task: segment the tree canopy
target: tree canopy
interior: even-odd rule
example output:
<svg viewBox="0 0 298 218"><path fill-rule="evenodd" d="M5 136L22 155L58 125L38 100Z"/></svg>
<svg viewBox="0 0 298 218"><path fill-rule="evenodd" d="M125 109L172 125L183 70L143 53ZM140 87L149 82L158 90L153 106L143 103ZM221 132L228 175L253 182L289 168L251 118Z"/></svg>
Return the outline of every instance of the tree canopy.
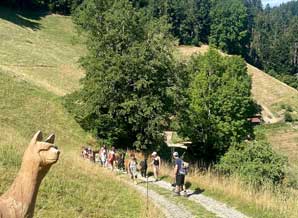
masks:
<svg viewBox="0 0 298 218"><path fill-rule="evenodd" d="M221 155L225 153L228 148L231 144L240 142L248 136L251 132L250 124L247 119L255 114L256 108L250 94L251 82L250 78L247 74L246 63L239 57L227 57L220 55L216 50L212 50L204 55L194 56L188 65L188 72L191 77L189 87L186 91L189 99L188 106L180 115L181 130L184 136L189 137L193 143L192 152L206 160L215 160Z"/></svg>
<svg viewBox="0 0 298 218"><path fill-rule="evenodd" d="M157 148L163 141L162 131L168 124L167 120L171 111L171 95L167 93L175 79L175 64L172 54L172 45L169 37L167 24L163 20L147 18L143 11L135 9L129 0L86 0L77 10L74 19L75 23L87 33L88 39L88 55L82 59L82 65L86 71L86 75L82 82L82 89L67 97L66 101L69 109L74 113L79 123L86 129L92 132L107 143L116 145L124 148L133 146L138 149Z"/></svg>

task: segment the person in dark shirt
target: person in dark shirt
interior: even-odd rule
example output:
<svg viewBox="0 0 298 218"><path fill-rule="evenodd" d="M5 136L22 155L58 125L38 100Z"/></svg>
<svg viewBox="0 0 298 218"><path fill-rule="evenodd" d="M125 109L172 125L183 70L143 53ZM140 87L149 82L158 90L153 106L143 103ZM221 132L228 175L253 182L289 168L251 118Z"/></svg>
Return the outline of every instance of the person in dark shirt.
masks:
<svg viewBox="0 0 298 218"><path fill-rule="evenodd" d="M183 166L183 160L179 158L179 156L178 152L174 152L173 155L173 157L175 160L174 175L176 184L175 191L175 195L180 195L180 193L183 189L185 180L185 170Z"/></svg>
<svg viewBox="0 0 298 218"><path fill-rule="evenodd" d="M147 175L147 170L148 166L147 161L147 157L145 154L144 158L140 163L140 167L141 175L142 177L146 177Z"/></svg>

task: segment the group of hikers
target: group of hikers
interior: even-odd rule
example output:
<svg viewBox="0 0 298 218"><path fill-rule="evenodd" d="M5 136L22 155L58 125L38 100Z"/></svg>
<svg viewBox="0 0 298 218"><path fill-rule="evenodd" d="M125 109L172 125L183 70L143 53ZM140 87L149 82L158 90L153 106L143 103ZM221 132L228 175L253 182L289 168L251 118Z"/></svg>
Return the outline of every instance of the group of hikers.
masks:
<svg viewBox="0 0 298 218"><path fill-rule="evenodd" d="M116 152L115 146L108 150L107 146L103 145L99 150L93 150L89 147L83 147L81 155L84 159L88 159L91 161L101 165L102 167L106 167L112 170L116 170L125 172L129 173L130 177L136 185L137 183L138 170L143 178L148 178L147 170L150 165L152 168L154 177L154 181L158 181L161 167L161 159L159 155L154 151L151 155L150 161L148 165L148 155L131 151L122 151ZM178 151L173 153L174 164L174 168L173 173L175 180L173 186L176 188L173 190L175 195L179 195L183 191L183 195L187 195L185 185L185 176L188 170L188 164L183 161L179 156ZM140 160L140 162L137 161Z"/></svg>

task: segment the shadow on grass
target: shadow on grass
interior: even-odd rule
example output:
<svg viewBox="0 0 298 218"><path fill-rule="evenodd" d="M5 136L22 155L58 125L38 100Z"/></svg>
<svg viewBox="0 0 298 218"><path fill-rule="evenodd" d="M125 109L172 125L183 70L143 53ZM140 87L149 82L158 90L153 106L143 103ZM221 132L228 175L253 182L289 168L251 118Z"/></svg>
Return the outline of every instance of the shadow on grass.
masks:
<svg viewBox="0 0 298 218"><path fill-rule="evenodd" d="M48 15L48 13L44 11L36 11L32 12L26 11L20 11L4 7L0 6L0 19L6 20L19 26L23 28L29 28L33 30L37 30L40 29L41 26L39 22L37 21L41 20L41 18L47 15Z"/></svg>
<svg viewBox="0 0 298 218"><path fill-rule="evenodd" d="M147 173L148 178L149 177L154 176L154 173L150 171L148 172Z"/></svg>
<svg viewBox="0 0 298 218"><path fill-rule="evenodd" d="M139 184L144 184L149 183L147 184L151 183L155 183L155 181L140 181L136 183Z"/></svg>
<svg viewBox="0 0 298 218"><path fill-rule="evenodd" d="M164 180L170 178L168 175L163 175L165 176L162 176L158 179L160 180Z"/></svg>
<svg viewBox="0 0 298 218"><path fill-rule="evenodd" d="M187 195L187 197L189 197L193 195L198 195L204 192L205 190L204 189L196 188L195 190Z"/></svg>

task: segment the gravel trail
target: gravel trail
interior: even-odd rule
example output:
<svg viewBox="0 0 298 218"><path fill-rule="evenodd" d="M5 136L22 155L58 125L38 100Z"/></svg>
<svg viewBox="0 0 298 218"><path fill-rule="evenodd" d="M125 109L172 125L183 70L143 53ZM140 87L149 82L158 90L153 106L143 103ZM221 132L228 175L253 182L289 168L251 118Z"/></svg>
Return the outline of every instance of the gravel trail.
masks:
<svg viewBox="0 0 298 218"><path fill-rule="evenodd" d="M200 204L201 205L207 210L213 213L218 217L223 218L248 218L247 216L238 211L233 208L232 208L221 202L215 200L200 193L201 194L196 193L192 191L188 191L188 199ZM160 187L168 190L172 190L171 184L164 181L158 181L153 183Z"/></svg>
<svg viewBox="0 0 298 218"><path fill-rule="evenodd" d="M149 189L148 191L148 195L152 202L160 209L161 209L164 214L165 214L166 218L194 218L193 214L190 213L187 209L180 205L177 205L171 202L167 199L161 195ZM128 184L135 189L141 193L146 196L147 194L147 190L145 187L137 185L133 185L132 183L126 182Z"/></svg>

